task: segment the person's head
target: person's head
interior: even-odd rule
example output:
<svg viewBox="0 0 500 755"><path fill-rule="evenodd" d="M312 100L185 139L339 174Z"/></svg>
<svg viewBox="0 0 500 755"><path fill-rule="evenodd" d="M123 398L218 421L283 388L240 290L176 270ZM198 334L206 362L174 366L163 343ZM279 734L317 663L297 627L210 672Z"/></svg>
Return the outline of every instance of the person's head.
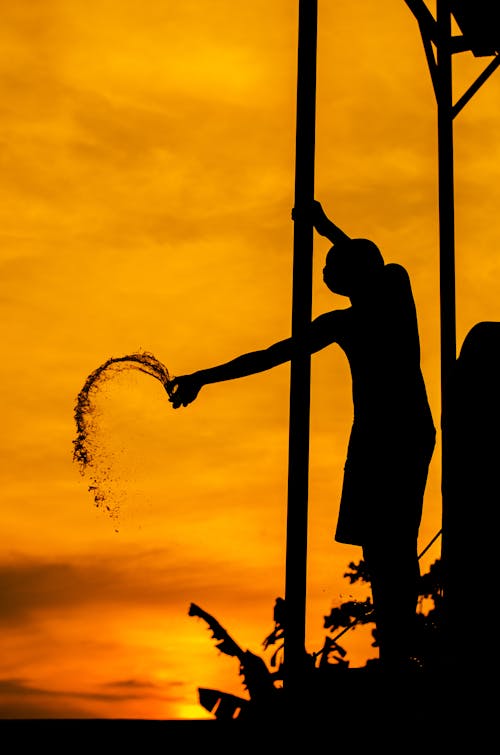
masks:
<svg viewBox="0 0 500 755"><path fill-rule="evenodd" d="M367 287L377 274L384 266L384 261L381 253L377 246L371 241L363 238L348 238L337 241L328 253L323 271L323 279L328 288L334 293L350 297L357 292Z"/></svg>

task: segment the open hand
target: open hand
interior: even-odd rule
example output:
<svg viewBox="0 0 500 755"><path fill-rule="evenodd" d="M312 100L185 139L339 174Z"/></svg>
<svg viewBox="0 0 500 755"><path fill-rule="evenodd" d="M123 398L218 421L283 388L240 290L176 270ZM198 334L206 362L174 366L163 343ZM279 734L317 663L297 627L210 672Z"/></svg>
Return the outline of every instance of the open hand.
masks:
<svg viewBox="0 0 500 755"><path fill-rule="evenodd" d="M169 401L175 410L181 406L186 407L195 400L202 386L201 381L193 375L186 375L175 378L167 383L165 387L169 397Z"/></svg>

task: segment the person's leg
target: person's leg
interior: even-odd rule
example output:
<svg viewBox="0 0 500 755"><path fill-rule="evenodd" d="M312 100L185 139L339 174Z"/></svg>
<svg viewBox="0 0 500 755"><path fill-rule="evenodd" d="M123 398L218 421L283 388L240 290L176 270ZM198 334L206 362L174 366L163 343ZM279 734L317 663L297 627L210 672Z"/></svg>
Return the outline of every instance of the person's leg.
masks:
<svg viewBox="0 0 500 755"><path fill-rule="evenodd" d="M405 542L394 540L390 542L384 539L367 543L363 547L363 556L370 575L372 596L375 613L377 642L379 646L379 656L383 668L389 670L409 670L415 655L416 627L416 611L418 599L419 565L416 539L407 538Z"/></svg>

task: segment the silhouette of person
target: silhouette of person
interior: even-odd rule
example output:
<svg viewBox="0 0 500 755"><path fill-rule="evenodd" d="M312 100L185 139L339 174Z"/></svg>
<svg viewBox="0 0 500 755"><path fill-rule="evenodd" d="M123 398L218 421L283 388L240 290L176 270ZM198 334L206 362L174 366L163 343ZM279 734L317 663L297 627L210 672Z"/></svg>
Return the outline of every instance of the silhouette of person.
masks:
<svg viewBox="0 0 500 755"><path fill-rule="evenodd" d="M436 434L420 364L420 345L416 311L408 272L398 264L385 264L381 252L371 240L351 238L327 217L320 203L315 200L308 216L317 232L332 242L323 271L323 280L331 292L350 298L351 306L323 313L311 322L309 336L311 354L335 343L346 353L352 375L353 421L348 446L335 541L360 546L370 576L380 662L385 670L405 670L414 664L414 637L420 573L417 544L429 464L434 450ZM224 364L175 378L168 387L169 399L174 409L191 404L204 385L239 378L266 370L290 360L292 356L292 339L288 338L261 350L242 355ZM291 219L298 219L295 209Z"/></svg>

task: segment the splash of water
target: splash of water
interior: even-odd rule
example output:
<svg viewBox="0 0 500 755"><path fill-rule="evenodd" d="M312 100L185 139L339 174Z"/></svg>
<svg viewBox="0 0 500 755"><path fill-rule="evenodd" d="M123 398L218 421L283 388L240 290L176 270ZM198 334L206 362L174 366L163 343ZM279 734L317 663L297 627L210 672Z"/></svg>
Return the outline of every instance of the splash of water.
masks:
<svg viewBox="0 0 500 755"><path fill-rule="evenodd" d="M77 434L73 444L73 460L79 465L82 476L91 473L91 483L87 488L93 496L96 507L105 509L111 517L116 519L118 510L109 503L109 470L100 461L95 444L96 425L95 420L95 409L91 398L101 386L104 380L125 369L136 369L159 380L168 392L171 378L167 369L154 355L148 352L138 352L123 356L110 358L91 373L87 378L82 389L78 395L74 411L74 416L77 429Z"/></svg>

